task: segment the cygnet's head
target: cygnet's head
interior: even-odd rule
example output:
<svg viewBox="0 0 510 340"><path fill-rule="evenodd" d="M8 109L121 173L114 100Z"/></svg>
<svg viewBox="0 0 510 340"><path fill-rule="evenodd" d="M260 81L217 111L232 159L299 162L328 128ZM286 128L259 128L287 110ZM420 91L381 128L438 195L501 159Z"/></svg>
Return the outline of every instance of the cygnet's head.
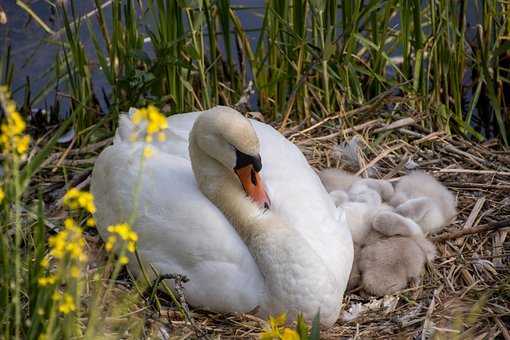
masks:
<svg viewBox="0 0 510 340"><path fill-rule="evenodd" d="M361 252L358 266L361 273L361 282L363 289L369 293L380 296L394 293L399 290L404 289L409 281L419 279L424 270L425 263L433 259L435 255L435 249L434 245L423 237L390 237L364 247Z"/></svg>
<svg viewBox="0 0 510 340"><path fill-rule="evenodd" d="M448 222L454 218L456 214L456 197L442 184L432 176L422 171L415 171L401 178L400 178L395 187L395 194L392 199L390 204L395 207L400 205L411 199L424 197L429 198L434 202L436 202L437 206L445 221Z"/></svg>
<svg viewBox="0 0 510 340"><path fill-rule="evenodd" d="M232 108L221 106L217 106L204 112L196 119L190 134L190 149L193 144L211 158L215 160L225 168L225 172L230 172L238 177L244 190L251 199L261 206L269 208L270 202L265 190L260 174L262 167L262 161L260 155L260 147L259 140L253 127L248 119ZM197 175L194 157L190 155L195 175Z"/></svg>

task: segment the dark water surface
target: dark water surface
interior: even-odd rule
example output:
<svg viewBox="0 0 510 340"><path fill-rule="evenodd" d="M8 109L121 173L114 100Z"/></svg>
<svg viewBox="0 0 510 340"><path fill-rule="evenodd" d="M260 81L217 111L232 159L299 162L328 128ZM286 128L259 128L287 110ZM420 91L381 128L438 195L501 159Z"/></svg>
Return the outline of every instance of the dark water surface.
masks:
<svg viewBox="0 0 510 340"><path fill-rule="evenodd" d="M69 98L56 95L54 84L56 56L62 51L62 45L65 41L65 34L62 21L56 13L55 8L45 0L38 0L26 1L30 7L56 34L49 34L18 5L15 0L0 0L0 4L6 13L8 21L7 25L0 25L0 55L4 54L9 45L11 49L11 59L15 69L13 83L13 97L20 105L24 100L26 86L30 81L30 96L33 108L44 108L58 100L60 104L60 114L66 114L69 108ZM87 18L82 21L80 35L90 62L94 63L96 59L95 51L87 27L88 23L102 43L101 35L97 23L94 0L75 0L74 4L77 17ZM265 0L231 0L231 6L235 7L244 29L248 31L254 45L258 37L258 30L261 26ZM101 102L102 96L102 91L109 92L109 86L103 74L95 66L92 79L95 87L95 92ZM480 19L478 15L479 10L473 6L467 6L468 36L473 36L476 31L474 28ZM107 22L111 23L111 9L109 5L112 1L105 1L106 5L103 11ZM471 91L466 91L466 102L470 102L472 95ZM71 12L70 0L57 0L66 2L67 11ZM396 16L393 25L398 28L400 19ZM222 39L218 39L220 50L224 53ZM476 111L472 121L475 125L479 117ZM63 85L59 85L57 91L67 92ZM470 79L470 70L466 70L466 80ZM151 54L150 44L146 44L147 48L147 53ZM402 51L396 50L392 56L398 56ZM146 5L146 0L141 0L142 4ZM251 106L257 107L254 101Z"/></svg>
<svg viewBox="0 0 510 340"><path fill-rule="evenodd" d="M48 81L55 77L54 67L57 55L62 51L61 44L65 42L65 33L63 27L63 22L56 13L55 8L44 0L36 0L29 2L30 8L56 33L52 35L47 32L20 7L16 4L15 0L0 1L0 5L6 13L8 21L6 25L0 25L0 55L4 54L9 45L11 49L11 61L14 65L13 96L18 103L22 103L25 95L24 89L28 78L30 82L31 95L34 107L42 108L54 101L55 97L54 87L48 88ZM76 17L87 18L81 22L80 38L84 44L88 59L94 63L96 59L95 51L87 27L89 23L96 36L101 37L96 17L94 0L79 0L74 2ZM250 36L254 44L258 36L257 29L261 28L264 2L263 0L237 0L230 3L235 8L244 28L251 31ZM103 88L108 92L109 86L102 73L95 71L92 78L96 93L99 97ZM104 2L108 5L103 10L107 22L111 23L111 9L108 0ZM63 111L68 107L67 98L58 97ZM66 9L71 13L70 1L66 1ZM220 38L220 49L224 51ZM148 48L148 53L153 52ZM100 44L103 39L99 38Z"/></svg>

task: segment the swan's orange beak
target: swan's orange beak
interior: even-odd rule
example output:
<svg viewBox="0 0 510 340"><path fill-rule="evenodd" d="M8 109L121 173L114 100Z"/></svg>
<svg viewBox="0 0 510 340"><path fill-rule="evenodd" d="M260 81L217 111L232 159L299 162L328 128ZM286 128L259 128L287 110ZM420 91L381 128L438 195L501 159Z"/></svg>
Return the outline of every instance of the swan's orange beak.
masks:
<svg viewBox="0 0 510 340"><path fill-rule="evenodd" d="M239 178L244 190L251 199L261 207L269 209L271 204L268 196L266 192L260 175L254 168L252 164L248 164L248 165L235 169L234 170Z"/></svg>

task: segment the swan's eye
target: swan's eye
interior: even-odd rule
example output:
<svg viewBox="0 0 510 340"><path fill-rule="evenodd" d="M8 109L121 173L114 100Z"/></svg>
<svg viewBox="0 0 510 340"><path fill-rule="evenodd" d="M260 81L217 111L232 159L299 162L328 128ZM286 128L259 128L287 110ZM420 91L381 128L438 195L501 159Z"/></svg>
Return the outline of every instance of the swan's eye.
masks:
<svg viewBox="0 0 510 340"><path fill-rule="evenodd" d="M255 171L258 172L261 170L262 166L261 159L260 155L252 156L244 153L236 149L235 148L236 154L236 164L234 168L235 169L239 169L249 165L252 165Z"/></svg>

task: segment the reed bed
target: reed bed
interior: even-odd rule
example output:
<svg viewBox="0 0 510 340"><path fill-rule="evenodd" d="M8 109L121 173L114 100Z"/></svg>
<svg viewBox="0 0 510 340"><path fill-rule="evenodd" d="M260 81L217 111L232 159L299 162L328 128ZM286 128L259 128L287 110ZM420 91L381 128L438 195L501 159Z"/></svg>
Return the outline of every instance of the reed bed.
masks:
<svg viewBox="0 0 510 340"><path fill-rule="evenodd" d="M3 174L0 183L0 309L0 337L31 338L109 337L114 338L216 338L257 338L268 324L252 315L225 315L190 309L181 295L154 294L145 281L132 278L119 259L108 253L90 221L90 207L71 208L63 197L74 187L86 194L95 157L111 142L118 114L132 106L157 105L165 115L208 108L217 104L236 106L248 116L271 123L299 147L314 168L339 167L377 178L395 179L414 168L431 172L458 195L459 218L441 234L433 236L440 255L429 267L421 283L384 299L374 299L355 292L347 292L342 319L331 329L322 331L321 338L353 337L358 338L510 338L510 249L508 239L510 212L510 152L508 148L510 93L510 4L506 1L430 1L404 0L366 1L300 0L268 1L260 8L262 24L255 37L243 26L240 13L247 8L232 5L227 1L128 0L94 1L95 10L79 16L72 0L49 2L63 26L53 27L26 3L19 1L21 8L61 48L53 66L37 77L45 79L43 89L31 90L30 80L12 92L22 94L17 110L7 93L17 73L11 49L0 50L0 70L2 123L16 110L27 123L10 122L17 132L1 145ZM87 259L55 257L56 236L65 228L77 232L77 244ZM106 80L106 88L96 88L98 76ZM2 21L9 20L9 14L1 9Z"/></svg>
<svg viewBox="0 0 510 340"><path fill-rule="evenodd" d="M76 129L83 134L81 142L91 137L95 129L87 130L106 113L114 119L121 110L153 103L169 114L202 109L218 104L234 105L252 80L256 94L251 104L273 121L278 119L283 127L292 121L310 125L322 118L364 106L388 91L407 100L417 112L428 115L421 123L428 128L440 129L480 140L497 135L507 145L510 95L510 6L506 0L435 1L399 0L375 1L298 0L268 1L258 8L246 8L242 5L232 6L228 0L179 1L175 0L111 1L94 0L95 10L79 16L74 1L50 2L62 27L50 28L28 5L20 3L29 16L48 33L47 40L62 46L54 66L45 72L46 86L36 93L30 93L30 81L16 91L25 91L24 112L40 107L52 88L59 94L47 111L60 111L55 102L70 99ZM0 78L7 86L13 82L13 71L10 50L6 48L3 54ZM261 27L254 30L244 28L240 15L250 11L261 12ZM100 89L93 86L98 78L105 79L109 87Z"/></svg>

